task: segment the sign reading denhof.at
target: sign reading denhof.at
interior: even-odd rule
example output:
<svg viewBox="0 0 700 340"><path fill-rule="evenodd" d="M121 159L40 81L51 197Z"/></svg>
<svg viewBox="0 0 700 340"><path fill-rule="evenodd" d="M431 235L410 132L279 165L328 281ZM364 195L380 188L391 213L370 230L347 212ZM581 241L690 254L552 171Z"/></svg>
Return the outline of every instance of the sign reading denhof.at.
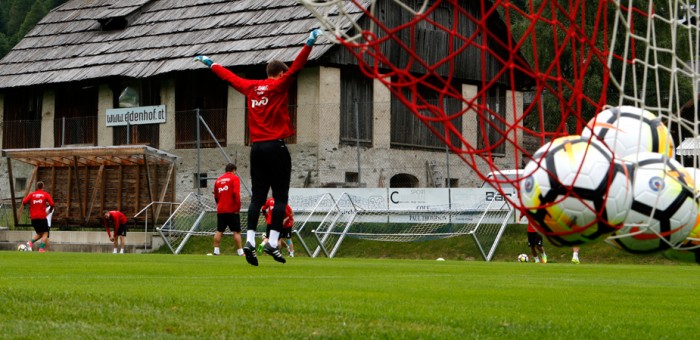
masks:
<svg viewBox="0 0 700 340"><path fill-rule="evenodd" d="M147 124L166 123L166 109L165 105L159 105L157 106L147 106L128 108L123 108L107 109L106 114L106 126L124 126L128 124L133 125Z"/></svg>

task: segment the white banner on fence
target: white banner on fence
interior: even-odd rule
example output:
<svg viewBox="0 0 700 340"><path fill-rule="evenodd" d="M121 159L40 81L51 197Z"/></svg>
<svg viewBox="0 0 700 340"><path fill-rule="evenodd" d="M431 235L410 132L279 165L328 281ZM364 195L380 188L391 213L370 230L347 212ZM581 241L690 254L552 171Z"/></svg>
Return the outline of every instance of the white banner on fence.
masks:
<svg viewBox="0 0 700 340"><path fill-rule="evenodd" d="M493 207L497 203L504 202L506 201L505 197L496 190L490 187L485 187L483 188L463 188L451 189L451 202L459 208L483 209L489 206L493 202ZM506 195L514 199L517 199L517 194L513 188L503 190L507 190Z"/></svg>
<svg viewBox="0 0 700 340"><path fill-rule="evenodd" d="M390 214L389 219L389 223L422 223L426 222L437 223L448 223L450 219L449 214L444 211L449 209L450 200L449 193L449 189L437 188L389 188L389 202L388 203L390 211L419 211L424 212L419 214ZM443 210L441 213L423 213L432 210Z"/></svg>
<svg viewBox="0 0 700 340"><path fill-rule="evenodd" d="M342 188L291 188L289 194L289 204L294 210L305 211L310 211L314 209L322 211L327 211L333 207L334 202L338 202L338 207L343 210L348 209L352 209L351 204L365 210L374 210L385 211L387 208L387 188L370 188L364 189Z"/></svg>
<svg viewBox="0 0 700 340"><path fill-rule="evenodd" d="M464 208L482 210L490 206L494 210L500 209L506 202L506 198L492 187L484 187L482 188L463 188L451 190L451 200L456 209ZM477 214L466 214L466 215L456 217L457 221L461 223L474 222L474 218L482 218ZM506 196L517 201L517 191L513 188L504 188ZM518 223L519 215L519 211L515 210L513 216L512 222Z"/></svg>
<svg viewBox="0 0 700 340"><path fill-rule="evenodd" d="M450 223L472 223L482 215L478 210L486 209L490 204L493 209L499 209L505 202L505 198L491 187L487 188L367 188L290 188L289 204L299 213L309 213L313 211L317 214L313 219L322 218L324 214L337 208L341 214L351 215L356 208L365 211L395 211L395 214L370 215L364 214L361 221L365 221L401 223L443 222ZM454 213L460 210L474 210L474 212ZM515 190L511 190L505 194L516 196ZM411 211L421 212L411 215ZM434 210L436 213L427 213Z"/></svg>
<svg viewBox="0 0 700 340"><path fill-rule="evenodd" d="M359 189L335 188L291 188L289 195L289 204L295 210L295 214L300 218L294 218L301 221L301 219L315 222L319 222L323 220L328 212L336 212L342 214L332 218L338 223L348 222L348 218L355 218L355 222L366 222L387 223L385 214L378 214L374 215L368 214L363 215L358 219L355 215L355 210L370 211L380 211L385 212L387 209L387 190L383 188Z"/></svg>
<svg viewBox="0 0 700 340"><path fill-rule="evenodd" d="M128 124L134 125L145 124L166 123L166 109L165 105L160 105L156 106L148 106L129 108L106 109L106 126L124 126Z"/></svg>
<svg viewBox="0 0 700 340"><path fill-rule="evenodd" d="M399 210L403 211L408 210L433 210L437 207L441 207L441 209L445 209L449 208L449 189L437 188L389 188L388 191L389 203L388 201L389 210Z"/></svg>

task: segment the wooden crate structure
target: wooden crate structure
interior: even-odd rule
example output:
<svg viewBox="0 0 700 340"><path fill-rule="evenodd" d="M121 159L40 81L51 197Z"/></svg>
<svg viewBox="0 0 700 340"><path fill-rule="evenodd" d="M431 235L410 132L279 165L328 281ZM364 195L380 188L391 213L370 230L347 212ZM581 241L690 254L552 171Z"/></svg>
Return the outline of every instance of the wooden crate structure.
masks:
<svg viewBox="0 0 700 340"><path fill-rule="evenodd" d="M33 149L10 149L2 150L2 156L6 157L14 220L16 225L23 225L20 221L23 211L29 208L21 206L21 199L34 190L36 181L44 181L44 189L54 198L55 210L52 220L52 226L101 226L102 210L121 210L132 221L143 224L147 215L150 223L161 223L168 217L161 214L161 204L150 204L154 202L173 202L175 197L176 156L145 145L128 145L126 146L45 148ZM33 165L34 169L27 181L26 190L18 196L14 189L13 162L20 162ZM148 214L141 214L134 220L134 216L148 206Z"/></svg>

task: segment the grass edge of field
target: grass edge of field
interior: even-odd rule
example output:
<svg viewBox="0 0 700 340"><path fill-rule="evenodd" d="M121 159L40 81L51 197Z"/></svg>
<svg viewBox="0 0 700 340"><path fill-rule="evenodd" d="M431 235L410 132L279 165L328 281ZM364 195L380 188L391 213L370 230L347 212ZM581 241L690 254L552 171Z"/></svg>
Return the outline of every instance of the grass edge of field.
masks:
<svg viewBox="0 0 700 340"><path fill-rule="evenodd" d="M389 242L362 240L348 237L344 239L336 254L337 258L378 258L434 260L441 258L448 260L473 261L485 261L474 239L470 236L458 236L454 237L420 242ZM651 254L632 254L615 247L605 242L581 245L580 255L581 263L638 264L683 265L694 265L694 255L690 252L672 251L659 252ZM504 262L515 262L519 254L524 253L530 255L530 250L527 245L526 226L520 225L509 225L504 232L491 261ZM180 254L206 254L212 252L212 237L206 236L198 236L191 238L183 248ZM548 261L552 263L570 263L572 252L571 247L557 247L549 243L545 238L544 247L548 257ZM223 255L231 255L236 253L232 237L224 237L221 242L221 247ZM308 256L297 240L295 244L295 256ZM170 254L170 249L164 245L153 253ZM322 253L318 257L325 257ZM245 242L245 234L242 241ZM284 254L288 256L285 249Z"/></svg>

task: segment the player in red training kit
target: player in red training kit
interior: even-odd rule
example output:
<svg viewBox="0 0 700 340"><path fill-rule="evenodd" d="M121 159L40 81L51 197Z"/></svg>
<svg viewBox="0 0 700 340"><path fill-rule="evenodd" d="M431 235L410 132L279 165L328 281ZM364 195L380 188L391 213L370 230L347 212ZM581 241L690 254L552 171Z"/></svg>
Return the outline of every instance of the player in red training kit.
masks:
<svg viewBox="0 0 700 340"><path fill-rule="evenodd" d="M538 250L541 255L541 262L546 264L547 260L547 256L543 247L543 239L541 235L537 231L531 223L528 223L527 233L528 237L528 246L530 247L533 258L536 263L540 263L540 257L538 257Z"/></svg>
<svg viewBox="0 0 700 340"><path fill-rule="evenodd" d="M112 241L114 246L113 253L116 254L118 249L119 241L121 241L121 248L119 253L124 253L125 244L125 240L127 232L127 219L125 215L121 212L116 210L110 211L105 210L103 213L104 221L106 230L108 234L110 241ZM109 225L109 220L112 220L114 224L114 236L111 235Z"/></svg>
<svg viewBox="0 0 700 340"><path fill-rule="evenodd" d="M236 165L229 163L225 168L226 172L217 179L214 185L214 197L217 204L217 230L215 234L213 243L214 247L214 251L213 255L219 255L220 251L219 247L221 238L227 227L233 232L234 241L236 245L238 255L242 256L244 253L242 248L240 216L239 214L241 206L240 193L240 180L236 173Z"/></svg>
<svg viewBox="0 0 700 340"><path fill-rule="evenodd" d="M30 252L33 248L33 243L40 239L39 248L39 252L45 252L46 243L48 238L49 228L47 218L47 207L49 208L48 212L53 212L54 206L53 200L49 193L43 191L44 183L39 180L36 184L36 191L32 192L22 200L23 205L30 204L30 219L36 233L31 240L27 242Z"/></svg>
<svg viewBox="0 0 700 340"><path fill-rule="evenodd" d="M283 220L283 229L280 235L280 241L283 245L286 240L286 242L290 257L294 257L294 250L291 238L292 234L292 228L294 224L293 211L290 205L287 205L285 212L285 217ZM265 204L261 209L261 211L265 217L267 224L267 229L262 244L258 246L258 254L262 251L264 245L268 242L271 229L272 215L273 208L275 204L274 198L269 198Z"/></svg>
<svg viewBox="0 0 700 340"><path fill-rule="evenodd" d="M255 246L255 234L261 208L265 202L269 189L276 203L273 210L270 237L263 250L280 263L286 262L278 248L279 236L282 230L282 224L288 200L288 195L291 178L291 157L283 139L295 134L288 111L288 91L293 82L295 76L305 65L315 41L323 32L315 28L310 34L306 43L289 68L279 60L271 60L267 65L267 79L259 80L252 80L241 78L205 56L197 56L195 60L203 63L248 99L248 122L252 146L250 154L250 170L252 186L251 202L248 208L248 220L246 245L243 249L248 263L257 267L258 263Z"/></svg>

